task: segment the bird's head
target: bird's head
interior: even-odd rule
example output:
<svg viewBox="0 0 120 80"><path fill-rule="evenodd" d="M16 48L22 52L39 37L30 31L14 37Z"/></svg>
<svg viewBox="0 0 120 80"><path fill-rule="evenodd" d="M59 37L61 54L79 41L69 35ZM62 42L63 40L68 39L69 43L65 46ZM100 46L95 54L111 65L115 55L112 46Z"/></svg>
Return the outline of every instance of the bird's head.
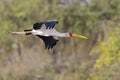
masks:
<svg viewBox="0 0 120 80"><path fill-rule="evenodd" d="M89 39L87 37L82 35L71 33L69 33L69 37L73 37L78 38Z"/></svg>

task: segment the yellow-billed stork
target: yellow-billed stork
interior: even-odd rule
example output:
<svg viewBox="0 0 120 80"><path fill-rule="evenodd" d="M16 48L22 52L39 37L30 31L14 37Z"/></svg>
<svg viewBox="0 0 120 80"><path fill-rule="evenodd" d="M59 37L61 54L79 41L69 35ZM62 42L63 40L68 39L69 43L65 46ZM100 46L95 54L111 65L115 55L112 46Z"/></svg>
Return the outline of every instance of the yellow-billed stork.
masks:
<svg viewBox="0 0 120 80"><path fill-rule="evenodd" d="M75 37L87 39L87 37L81 35L70 33L71 32L63 33L57 32L55 28L53 27L59 22L56 20L50 20L52 21L48 21L38 22L33 25L33 29L28 29L23 31L25 32L10 32L13 34L24 34L28 35L32 34L37 36L43 40L45 44L45 48L49 50L50 49L51 49L55 46L59 39L59 37Z"/></svg>

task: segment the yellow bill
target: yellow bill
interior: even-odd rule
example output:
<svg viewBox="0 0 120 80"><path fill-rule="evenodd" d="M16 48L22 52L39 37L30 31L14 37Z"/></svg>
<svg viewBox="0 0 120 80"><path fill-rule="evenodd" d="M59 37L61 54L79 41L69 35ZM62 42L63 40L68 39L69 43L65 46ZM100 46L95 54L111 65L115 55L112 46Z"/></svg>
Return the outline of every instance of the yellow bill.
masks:
<svg viewBox="0 0 120 80"><path fill-rule="evenodd" d="M80 34L72 34L72 37L80 38L89 39L85 36L79 35Z"/></svg>

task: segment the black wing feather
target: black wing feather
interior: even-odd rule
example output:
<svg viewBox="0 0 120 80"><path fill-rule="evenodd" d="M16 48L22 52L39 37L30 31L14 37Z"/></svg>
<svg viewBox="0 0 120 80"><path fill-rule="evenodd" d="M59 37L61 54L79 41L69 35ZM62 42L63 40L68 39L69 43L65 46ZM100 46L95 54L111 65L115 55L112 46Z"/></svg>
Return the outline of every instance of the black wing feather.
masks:
<svg viewBox="0 0 120 80"><path fill-rule="evenodd" d="M45 25L47 30L48 29L53 29L56 24L59 22L55 20L51 20L53 21L47 21L35 23L33 26L33 29L38 30L36 29L41 29L41 27L44 23Z"/></svg>
<svg viewBox="0 0 120 80"><path fill-rule="evenodd" d="M43 40L45 44L45 48L47 49L51 49L57 44L58 40L55 39L51 36L49 36L45 37L47 36L36 35Z"/></svg>

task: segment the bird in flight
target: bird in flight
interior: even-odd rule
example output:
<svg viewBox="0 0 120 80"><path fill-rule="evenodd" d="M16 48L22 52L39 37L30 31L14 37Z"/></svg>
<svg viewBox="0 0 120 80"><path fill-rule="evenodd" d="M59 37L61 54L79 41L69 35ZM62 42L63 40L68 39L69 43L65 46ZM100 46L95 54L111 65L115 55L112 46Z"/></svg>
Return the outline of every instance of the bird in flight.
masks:
<svg viewBox="0 0 120 80"><path fill-rule="evenodd" d="M80 38L87 39L87 37L81 35L68 32L64 33L59 33L61 32L56 31L55 27L54 29L55 25L59 22L56 20L52 20L48 21L38 22L33 25L33 29L27 29L22 32L9 32L12 34L22 34L31 35L32 34L37 36L42 39L45 44L45 49L49 49L48 50L53 48L55 46L59 39L59 37L75 37Z"/></svg>

